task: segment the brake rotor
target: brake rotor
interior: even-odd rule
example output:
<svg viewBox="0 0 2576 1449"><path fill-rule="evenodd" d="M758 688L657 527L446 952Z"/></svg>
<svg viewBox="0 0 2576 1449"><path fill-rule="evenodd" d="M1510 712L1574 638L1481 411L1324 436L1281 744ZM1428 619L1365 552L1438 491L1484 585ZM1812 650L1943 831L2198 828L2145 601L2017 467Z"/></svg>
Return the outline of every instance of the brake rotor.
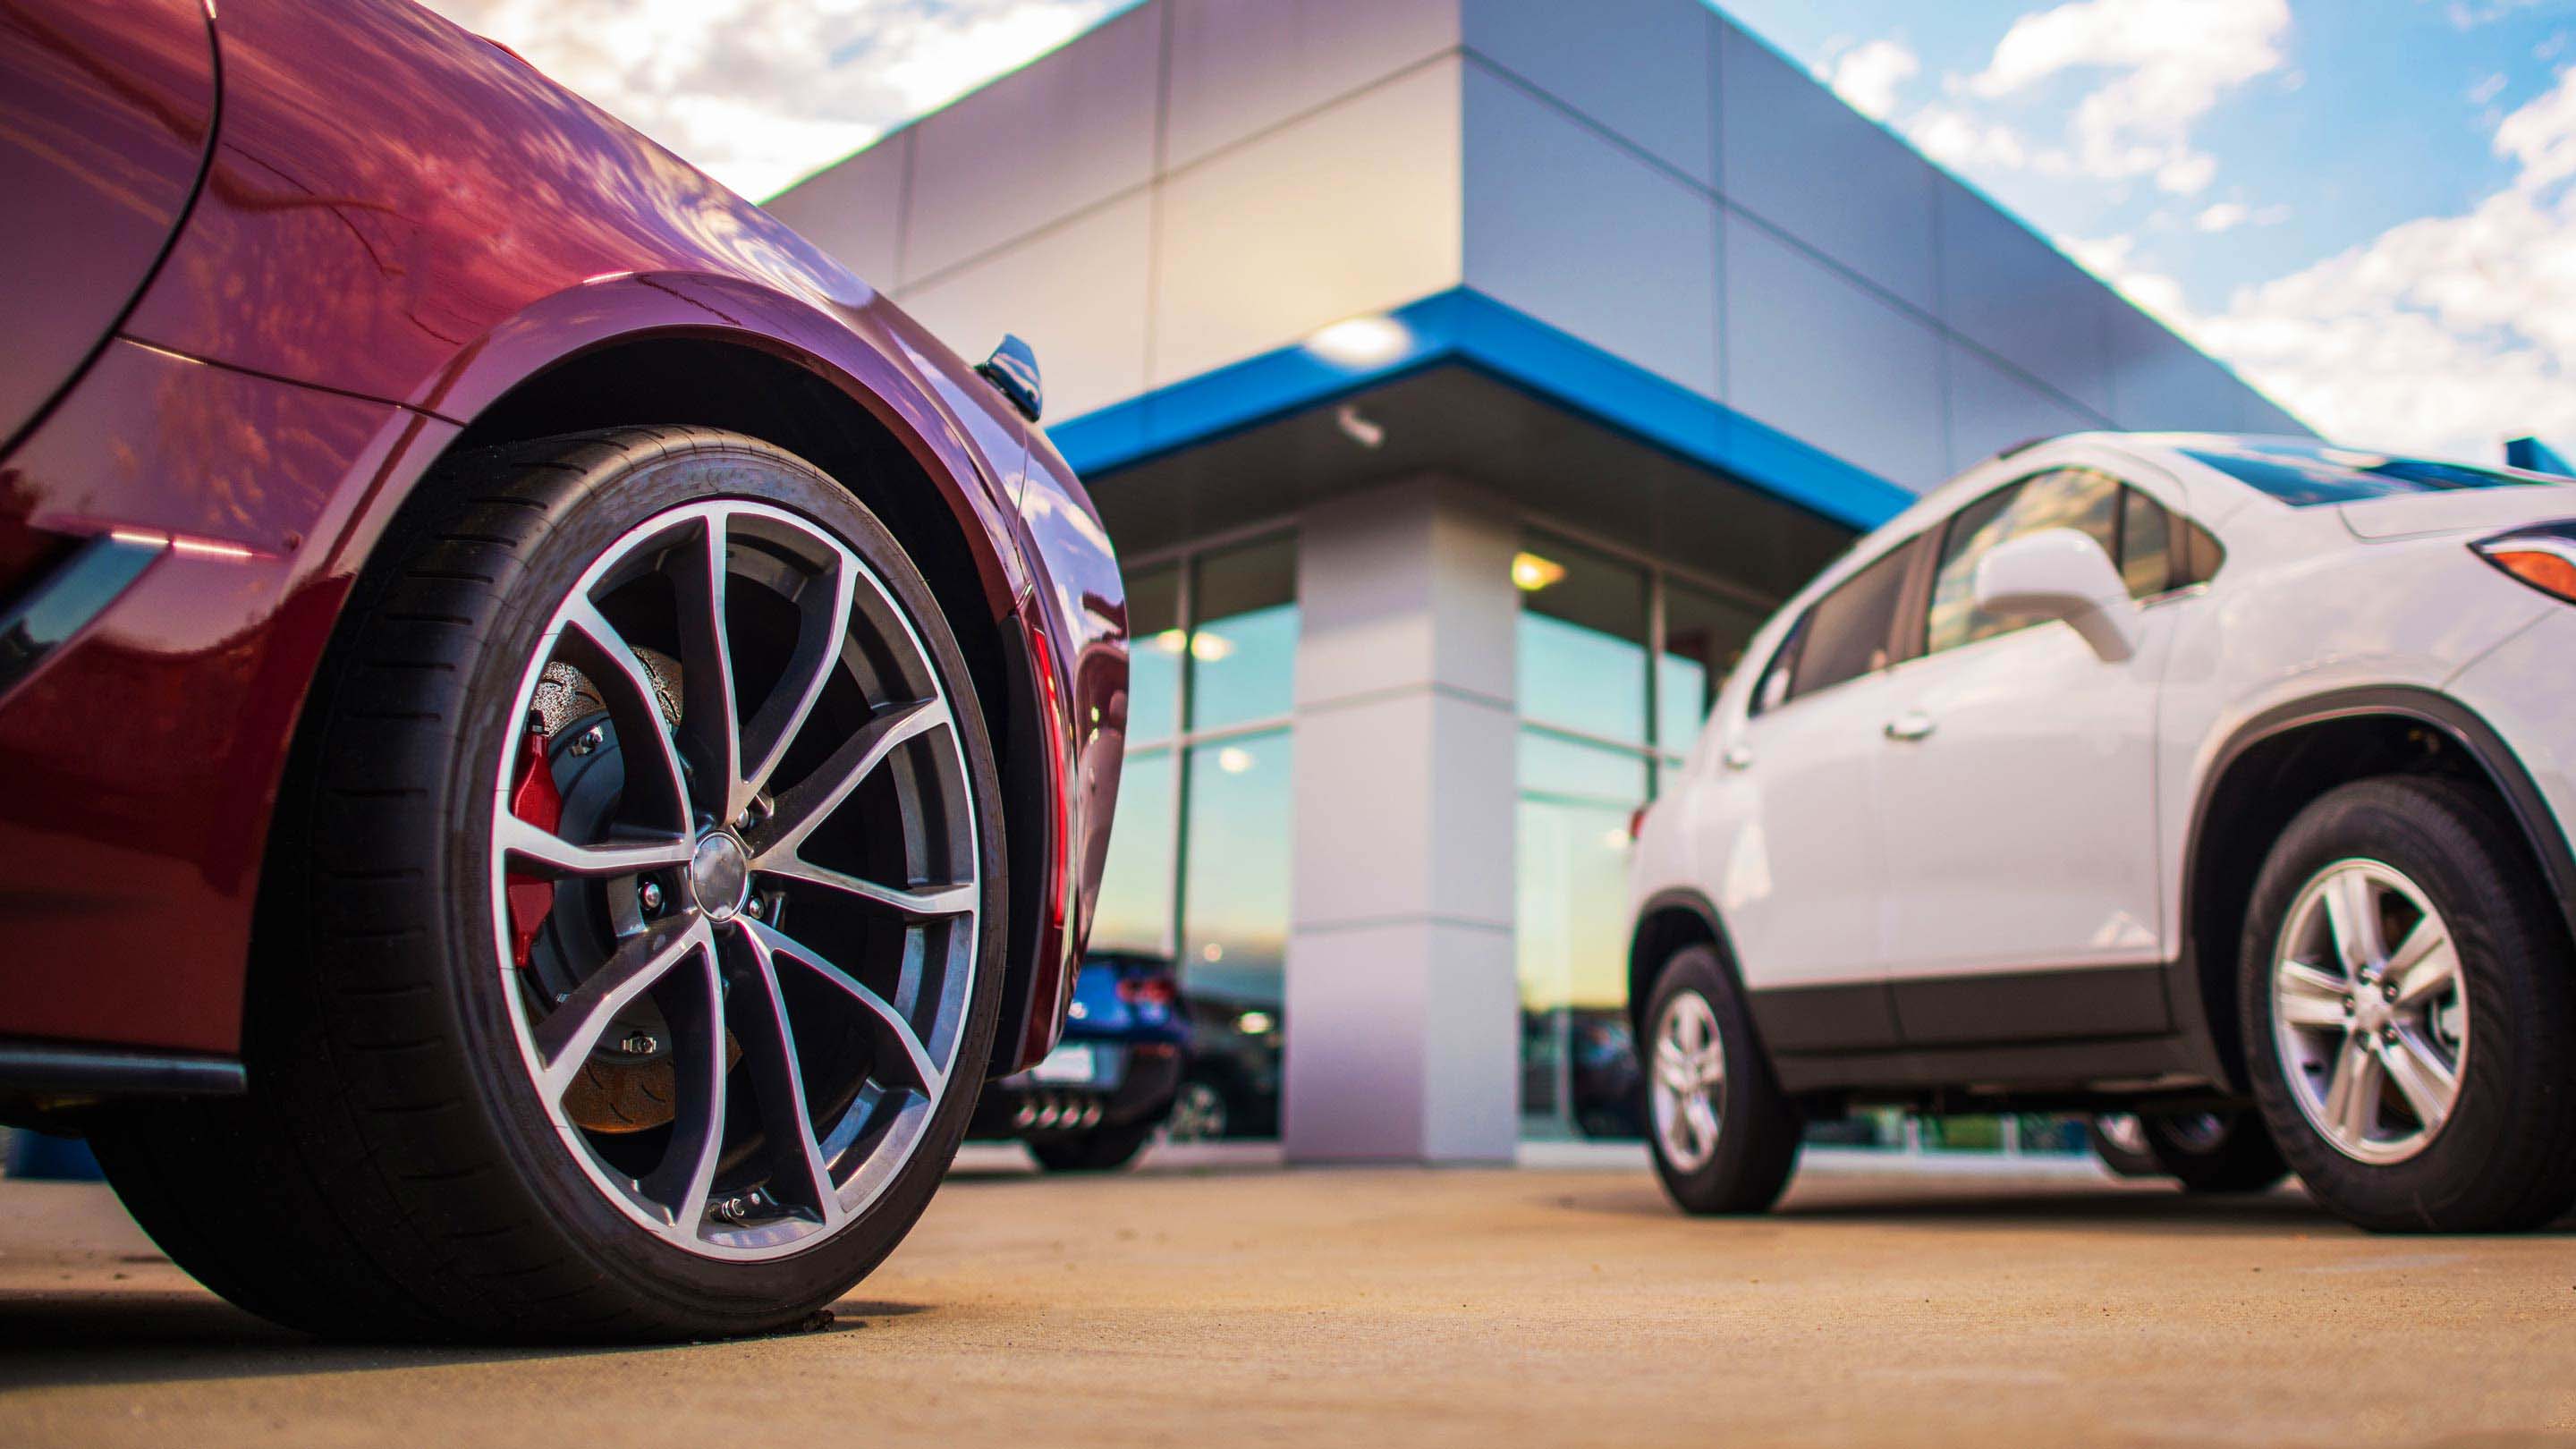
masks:
<svg viewBox="0 0 2576 1449"><path fill-rule="evenodd" d="M571 1125L608 1135L642 1132L669 1124L676 1115L676 1068L669 1049L669 1030L658 1008L646 997L623 1011L561 1100ZM550 753L549 744L576 723L606 712L604 696L580 670L557 660L544 668L532 703L530 750ZM640 646L633 650L647 677L664 723L676 730L680 720L680 665L668 655ZM546 901L521 923L519 898L512 898L513 928L532 938L552 900L550 884ZM726 1071L740 1059L741 1047L728 1031ZM554 819L531 820L548 829L556 827Z"/></svg>

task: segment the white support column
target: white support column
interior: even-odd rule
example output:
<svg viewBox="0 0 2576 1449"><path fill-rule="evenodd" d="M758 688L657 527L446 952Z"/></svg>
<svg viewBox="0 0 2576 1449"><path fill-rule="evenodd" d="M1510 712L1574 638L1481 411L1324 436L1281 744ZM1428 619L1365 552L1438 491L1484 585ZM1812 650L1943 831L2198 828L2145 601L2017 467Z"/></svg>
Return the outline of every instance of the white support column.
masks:
<svg viewBox="0 0 2576 1449"><path fill-rule="evenodd" d="M1509 574L1518 525L1500 503L1467 486L1427 477L1325 502L1306 513L1300 536L1292 919L1286 961L1285 1151L1292 1160L1507 1161L1516 1147L1520 1045L1513 934L1516 743L1514 672L1516 600Z"/></svg>

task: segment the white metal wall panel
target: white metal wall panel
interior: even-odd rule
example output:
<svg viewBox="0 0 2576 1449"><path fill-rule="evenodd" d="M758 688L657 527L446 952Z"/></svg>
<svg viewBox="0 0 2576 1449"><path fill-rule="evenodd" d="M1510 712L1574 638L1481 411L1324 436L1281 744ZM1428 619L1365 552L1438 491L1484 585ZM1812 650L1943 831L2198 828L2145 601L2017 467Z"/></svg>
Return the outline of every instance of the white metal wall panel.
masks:
<svg viewBox="0 0 2576 1449"><path fill-rule="evenodd" d="M903 285L929 277L1079 210L1146 183L1152 177L1162 49L1160 0L1119 16L1061 49L964 97L918 123Z"/></svg>
<svg viewBox="0 0 2576 1449"><path fill-rule="evenodd" d="M1030 343L1041 360L1049 418L1071 418L1142 392L1146 384L1151 208L1150 193L1139 191L1106 206L1087 211L899 295L900 303L960 355L974 360L985 357L1005 332L1015 332Z"/></svg>
<svg viewBox="0 0 2576 1449"><path fill-rule="evenodd" d="M1174 170L1458 46L1460 0L1167 0L1171 5L1169 105L1163 164Z"/></svg>
<svg viewBox="0 0 2576 1449"><path fill-rule="evenodd" d="M2108 415L2112 408L2109 363L2108 315L2113 309L2114 295L2099 281L2013 219L1949 177L1937 180L1943 320L1951 327L2067 395L2072 401Z"/></svg>
<svg viewBox="0 0 2576 1449"><path fill-rule="evenodd" d="M1463 0L1465 42L1472 49L1705 186L1716 183L1714 83L1716 16L1702 0Z"/></svg>
<svg viewBox="0 0 2576 1449"><path fill-rule="evenodd" d="M1738 411L1900 484L1920 490L1948 472L1941 379L1943 337L1936 329L1832 268L1766 232L1759 224L1731 211L1725 216L1725 291L1726 401Z"/></svg>
<svg viewBox="0 0 2576 1449"><path fill-rule="evenodd" d="M1152 384L1165 385L1298 341L1331 321L1390 308L1458 286L1461 274L1460 64L1453 58L1422 67L1211 158L1163 183Z"/></svg>
<svg viewBox="0 0 2576 1449"><path fill-rule="evenodd" d="M1756 214L1928 315L1938 310L1934 207L1935 172L1917 153L1753 37L1730 25L1722 31L1720 72L1722 187L1729 201Z"/></svg>
<svg viewBox="0 0 2576 1449"><path fill-rule="evenodd" d="M1717 396L1717 207L1712 195L1671 175L1471 59L1466 68L1465 268L1467 284L1530 315L1707 396Z"/></svg>

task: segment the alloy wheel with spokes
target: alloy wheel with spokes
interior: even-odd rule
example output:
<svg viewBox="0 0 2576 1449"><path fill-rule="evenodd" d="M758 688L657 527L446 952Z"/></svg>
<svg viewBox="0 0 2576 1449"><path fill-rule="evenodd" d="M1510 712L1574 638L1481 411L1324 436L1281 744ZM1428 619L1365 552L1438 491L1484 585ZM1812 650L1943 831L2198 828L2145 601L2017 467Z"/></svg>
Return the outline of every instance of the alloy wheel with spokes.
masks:
<svg viewBox="0 0 2576 1449"><path fill-rule="evenodd" d="M2389 864L2353 857L2332 863L2307 882L2291 906L2271 963L2274 1036L2291 1092L2306 1119L2336 1149L2358 1161L2378 1165L2402 1162L2425 1150L2456 1110L2470 1046L2470 1014L2452 932L2420 886Z"/></svg>
<svg viewBox="0 0 2576 1449"><path fill-rule="evenodd" d="M977 824L949 687L894 593L849 546L809 519L762 501L723 499L679 506L636 525L599 554L554 613L521 676L513 711L530 725L495 777L491 854L493 934L529 1079L567 1147L595 1186L635 1222L688 1252L723 1259L790 1255L828 1237L865 1208L916 1150L956 1071L978 964Z"/></svg>
<svg viewBox="0 0 2576 1449"><path fill-rule="evenodd" d="M1682 990L1667 1002L1655 1026L1651 1056L1650 1113L1657 1139L1670 1163L1687 1173L1705 1167L1716 1150L1724 1113L1725 1053L1712 1007L1698 991Z"/></svg>

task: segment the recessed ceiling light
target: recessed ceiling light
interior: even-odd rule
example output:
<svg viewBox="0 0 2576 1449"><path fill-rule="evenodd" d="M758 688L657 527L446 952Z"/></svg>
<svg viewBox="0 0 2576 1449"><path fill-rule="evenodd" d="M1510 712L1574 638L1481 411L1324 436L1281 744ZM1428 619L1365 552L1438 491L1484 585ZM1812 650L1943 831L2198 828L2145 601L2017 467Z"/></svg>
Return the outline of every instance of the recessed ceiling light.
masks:
<svg viewBox="0 0 2576 1449"><path fill-rule="evenodd" d="M1563 564L1523 550L1514 556L1511 566L1512 581L1523 592L1536 592L1550 587L1565 578L1566 569Z"/></svg>

